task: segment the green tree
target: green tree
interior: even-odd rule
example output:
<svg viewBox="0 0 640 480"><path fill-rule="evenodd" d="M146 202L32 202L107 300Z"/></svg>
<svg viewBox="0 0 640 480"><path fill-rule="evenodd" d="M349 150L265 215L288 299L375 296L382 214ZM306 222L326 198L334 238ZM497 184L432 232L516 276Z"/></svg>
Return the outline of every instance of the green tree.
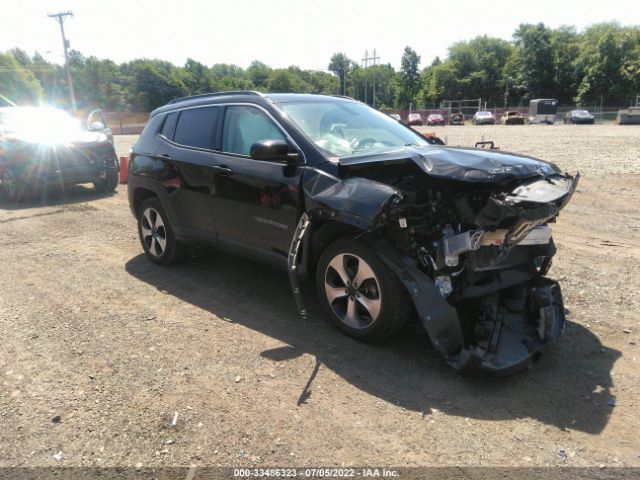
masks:
<svg viewBox="0 0 640 480"><path fill-rule="evenodd" d="M36 104L42 97L44 92L40 83L32 72L27 68L19 63L12 53L0 53L0 93L15 103L20 105L27 104Z"/></svg>
<svg viewBox="0 0 640 480"><path fill-rule="evenodd" d="M580 50L579 44L580 40L580 36L576 32L575 27L564 26L552 31L551 40L551 44L553 55L553 81L555 85L555 89L554 96L562 101L570 101L577 95L578 83L581 74L576 63Z"/></svg>
<svg viewBox="0 0 640 480"><path fill-rule="evenodd" d="M122 80L119 67L112 60L101 60L94 56L84 57L80 52L72 51L70 58L70 65L72 69L74 86L78 107L83 108L93 108L97 107L113 111L122 111L126 106L123 91Z"/></svg>
<svg viewBox="0 0 640 480"><path fill-rule="evenodd" d="M267 89L270 76L272 69L267 65L257 60L254 60L249 67L247 71L249 77L252 82L258 90L265 90Z"/></svg>
<svg viewBox="0 0 640 480"><path fill-rule="evenodd" d="M328 66L328 70L329 70L337 75L341 88L342 95L346 95L347 89L347 78L349 74L353 69L355 63L347 57L345 53L336 53L331 56L330 62Z"/></svg>
<svg viewBox="0 0 640 480"><path fill-rule="evenodd" d="M421 79L419 66L420 64L420 57L415 50L407 46L404 51L401 61L401 69L397 78L398 88L398 101L401 107L405 108L409 107L412 102L413 104L421 86Z"/></svg>
<svg viewBox="0 0 640 480"><path fill-rule="evenodd" d="M217 83L215 78L211 73L208 67L194 59L188 58L181 72L181 78L190 95L207 93L217 90Z"/></svg>
<svg viewBox="0 0 640 480"><path fill-rule="evenodd" d="M551 36L551 30L541 23L535 25L529 24L521 24L514 34L515 60L512 64L515 68L514 77L517 87L523 95L529 98L542 97L547 97L555 93L553 55Z"/></svg>
<svg viewBox="0 0 640 480"><path fill-rule="evenodd" d="M126 90L126 102L129 108L135 111L150 111L178 97L184 96L190 93L181 77L179 68L168 62L160 60L139 59L122 65L121 70Z"/></svg>

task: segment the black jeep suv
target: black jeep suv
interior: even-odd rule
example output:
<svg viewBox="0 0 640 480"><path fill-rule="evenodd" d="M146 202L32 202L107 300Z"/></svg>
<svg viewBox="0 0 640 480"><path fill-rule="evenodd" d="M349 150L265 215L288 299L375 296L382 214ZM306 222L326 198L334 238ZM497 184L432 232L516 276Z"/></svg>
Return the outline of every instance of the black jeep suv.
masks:
<svg viewBox="0 0 640 480"><path fill-rule="evenodd" d="M180 259L187 245L202 242L287 268L301 315L305 313L297 284L298 274L315 275L319 299L326 313L339 329L360 340L379 340L396 332L415 311L437 349L453 367L508 372L529 364L542 348L560 338L565 320L560 285L545 277L555 251L550 226L575 191L578 177L562 173L555 165L535 159L483 149L453 148L440 145L362 103L347 98L297 94L262 94L254 92L225 92L178 99L152 112L140 139L132 149L130 163L129 202L137 221L141 243L149 260L165 266Z"/></svg>

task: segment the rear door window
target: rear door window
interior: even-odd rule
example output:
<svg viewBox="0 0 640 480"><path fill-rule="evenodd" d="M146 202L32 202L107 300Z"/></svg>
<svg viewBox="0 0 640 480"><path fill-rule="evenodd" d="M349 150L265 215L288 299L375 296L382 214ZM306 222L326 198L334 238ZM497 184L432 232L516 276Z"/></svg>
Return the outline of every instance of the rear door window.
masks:
<svg viewBox="0 0 640 480"><path fill-rule="evenodd" d="M258 108L247 106L228 106L226 110L222 136L222 143L221 150L224 152L234 153L249 156L251 145L256 142L263 140L286 140L285 136L271 118Z"/></svg>
<svg viewBox="0 0 640 480"><path fill-rule="evenodd" d="M181 145L207 149L214 149L214 141L220 109L219 107L203 107L184 110L180 113L175 130L173 141Z"/></svg>

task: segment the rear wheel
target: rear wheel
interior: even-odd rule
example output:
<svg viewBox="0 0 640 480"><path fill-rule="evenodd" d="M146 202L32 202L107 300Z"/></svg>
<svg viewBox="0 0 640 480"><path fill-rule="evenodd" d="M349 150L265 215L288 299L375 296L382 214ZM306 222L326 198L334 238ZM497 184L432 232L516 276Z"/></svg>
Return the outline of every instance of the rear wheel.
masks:
<svg viewBox="0 0 640 480"><path fill-rule="evenodd" d="M411 305L408 295L396 276L367 245L352 239L339 239L331 244L321 255L316 272L317 291L323 308L332 321L340 330L357 339L365 341L379 341L391 335L401 328L409 316Z"/></svg>
<svg viewBox="0 0 640 480"><path fill-rule="evenodd" d="M152 197L144 201L140 206L138 210L138 228L140 240L145 253L150 260L157 264L164 265L169 265L180 261L184 255L184 246L177 241L161 203L157 197Z"/></svg>

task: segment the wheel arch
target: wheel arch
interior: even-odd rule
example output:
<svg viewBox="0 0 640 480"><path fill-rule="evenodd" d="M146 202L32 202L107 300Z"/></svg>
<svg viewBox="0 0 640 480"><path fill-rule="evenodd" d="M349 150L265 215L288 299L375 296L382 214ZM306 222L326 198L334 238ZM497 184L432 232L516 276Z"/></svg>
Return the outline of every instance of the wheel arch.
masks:
<svg viewBox="0 0 640 480"><path fill-rule="evenodd" d="M143 202L149 198L154 197L160 197L153 190L143 187L139 187L134 190L132 198L132 209L137 216L139 213L139 209Z"/></svg>
<svg viewBox="0 0 640 480"><path fill-rule="evenodd" d="M351 225L337 221L326 221L314 226L309 235L309 247L306 252L305 264L309 273L314 272L318 261L323 252L331 243L340 238L351 237L355 236L363 232L363 231Z"/></svg>

